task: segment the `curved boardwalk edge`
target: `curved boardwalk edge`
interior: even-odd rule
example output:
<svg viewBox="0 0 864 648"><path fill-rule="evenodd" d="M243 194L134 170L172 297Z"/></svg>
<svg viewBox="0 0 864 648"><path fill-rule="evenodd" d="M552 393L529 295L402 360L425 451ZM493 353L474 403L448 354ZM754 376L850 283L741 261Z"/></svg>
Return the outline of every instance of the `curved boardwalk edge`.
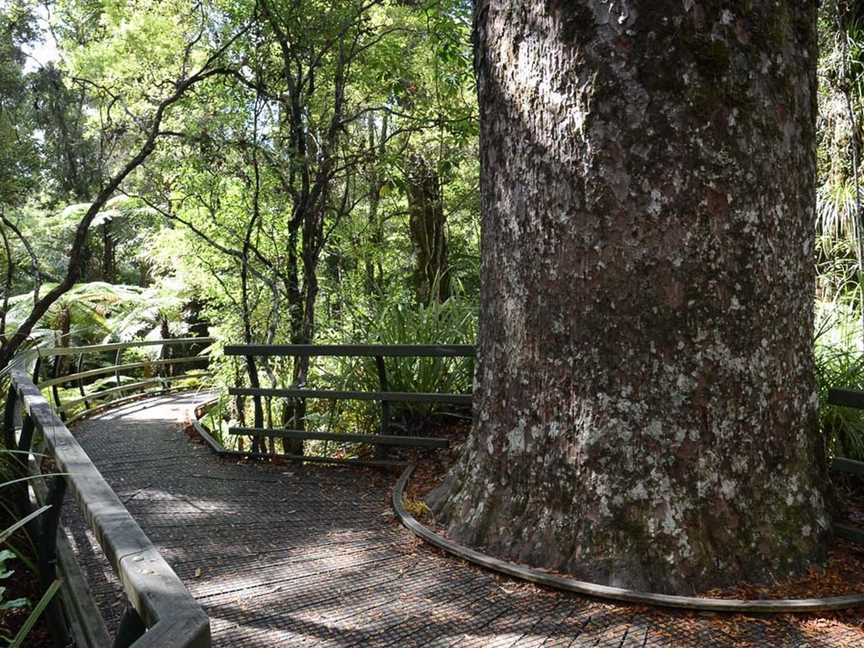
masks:
<svg viewBox="0 0 864 648"><path fill-rule="evenodd" d="M751 600L711 598L661 594L608 586L556 575L526 566L498 559L445 538L417 521L404 507L404 492L414 468L411 464L403 472L393 489L392 505L397 516L404 526L423 540L444 551L479 566L509 576L561 590L608 600L680 609L714 612L753 613L791 613L832 611L864 606L864 593L822 598L800 599L763 599Z"/></svg>

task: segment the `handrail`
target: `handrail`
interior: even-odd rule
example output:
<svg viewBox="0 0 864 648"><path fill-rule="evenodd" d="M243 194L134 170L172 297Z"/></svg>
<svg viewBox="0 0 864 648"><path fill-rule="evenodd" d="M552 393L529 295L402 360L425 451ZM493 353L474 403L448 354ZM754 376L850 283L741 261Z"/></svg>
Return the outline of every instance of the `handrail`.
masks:
<svg viewBox="0 0 864 648"><path fill-rule="evenodd" d="M245 345L225 345L223 353L227 356L321 356L378 357L474 357L477 349L472 345L447 345L373 344L335 344L327 345L305 344L270 345L249 344Z"/></svg>
<svg viewBox="0 0 864 648"><path fill-rule="evenodd" d="M9 427L16 407L22 406L24 415L19 449L29 451L33 432L41 432L46 447L62 475L51 478L48 501L56 503L41 524L48 534L54 531L54 537L40 544L48 549L48 555L39 555L41 567L53 570L57 526L66 486L70 487L80 505L85 521L93 532L123 587L131 605L121 626L121 635L124 627L142 625L147 631L142 635L119 636L114 645L128 645L137 648L210 648L210 619L150 541L93 464L81 446L56 414L28 375L19 369L13 369L10 374L12 384L6 404L5 422L7 439L15 435Z"/></svg>
<svg viewBox="0 0 864 648"><path fill-rule="evenodd" d="M187 364L197 362L206 361L207 357L197 356L189 356L191 357L172 358L110 366L65 375L40 382L38 386L43 388L75 381L86 378L90 378L113 373L116 371L125 371L136 369L167 366L177 364Z"/></svg>
<svg viewBox="0 0 864 648"><path fill-rule="evenodd" d="M209 355L189 355L189 347L200 345L209 346L217 340L212 337L185 337L153 340L140 340L105 344L39 349L34 381L40 389L50 388L55 407L63 421L73 421L95 411L92 406L107 402L120 403L145 393L155 393L155 390L145 391L150 386L161 384L163 393L171 390L170 384L182 380L203 377L207 374L192 375L186 371L176 372L173 367L209 362ZM150 347L174 348L179 346L186 346L180 353L183 357L164 357L164 349L159 359L120 363L121 354L123 350ZM83 369L85 357L109 352L114 352L114 361L110 365L89 369ZM153 379L133 381L124 384L121 379L121 373L140 369L154 369L157 375ZM112 374L116 377L116 386L109 389L99 389L88 392L86 388L93 379ZM62 393L58 387L75 384L80 394L80 398L61 400ZM51 368L44 380L38 381L39 369L44 359L52 359ZM72 373L61 373L64 358L76 356L78 360L68 364ZM84 410L76 414L71 411L82 405ZM121 398L108 401L116 396ZM129 392L133 396L123 396Z"/></svg>
<svg viewBox="0 0 864 648"><path fill-rule="evenodd" d="M259 447L261 439L289 438L295 440L336 440L341 436L345 442L368 442L369 435L339 435L318 432L310 433L303 430L292 430L286 435L277 430L269 435L263 426L262 398L280 398L295 399L305 403L306 399L375 401L380 403L380 428L376 445L376 457L383 460L388 445L417 445L412 441L402 441L408 437L390 435L390 404L396 402L431 403L472 406L472 394L403 392L390 391L384 358L475 358L477 349L474 345L454 344L332 344L328 345L308 344L285 344L279 345L244 344L224 346L223 351L224 356L245 357L252 386L230 388L227 394L237 397L252 396L255 409L255 423L253 427L231 428L228 433L251 436L251 449L247 456L260 456ZM257 380L251 380L257 376L256 357L292 357L296 358L323 357L374 358L380 389L376 391L321 389L311 389L303 385L294 385L289 388L261 388ZM432 439L433 447L446 446L447 441L443 439Z"/></svg>
<svg viewBox="0 0 864 648"><path fill-rule="evenodd" d="M190 338L171 338L156 340L144 340L96 345L87 345L75 347L54 347L47 349L38 349L39 358L74 355L81 353L93 353L122 350L133 348L152 346L174 346L180 344L212 344L216 338L208 337L192 337Z"/></svg>
<svg viewBox="0 0 864 648"><path fill-rule="evenodd" d="M298 389L262 388L229 388L229 395L244 396L257 396L291 398L334 400L344 400L400 402L429 403L471 405L472 401L472 394L463 394L412 392L368 391L354 391L302 388Z"/></svg>
<svg viewBox="0 0 864 648"><path fill-rule="evenodd" d="M67 401L61 406L57 407L57 411L68 411L76 406L89 401L96 400L102 397L149 386L160 384L165 382L169 383L176 378L168 377L158 377L137 382L124 384L120 386L100 391L96 394L92 394L79 398ZM209 372L200 372L193 374L184 374L178 378L200 378L211 377L213 374Z"/></svg>

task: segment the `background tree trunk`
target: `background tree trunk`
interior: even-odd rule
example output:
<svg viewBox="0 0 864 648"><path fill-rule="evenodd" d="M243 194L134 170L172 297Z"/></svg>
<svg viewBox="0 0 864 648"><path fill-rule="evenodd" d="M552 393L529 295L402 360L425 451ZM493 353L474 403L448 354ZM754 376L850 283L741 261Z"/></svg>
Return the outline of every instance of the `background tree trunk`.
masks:
<svg viewBox="0 0 864 648"><path fill-rule="evenodd" d="M445 230L446 222L439 174L432 164L420 154L413 154L410 159L408 176L406 180L409 217L409 229L415 257L415 269L413 275L415 293L419 302L423 304L446 301L450 294L450 286L447 243Z"/></svg>
<svg viewBox="0 0 864 648"><path fill-rule="evenodd" d="M685 593L708 586L796 572L823 556L828 523L823 492L827 482L823 446L817 430L813 354L816 8L814 0L598 2L578 0L515 3L481 0L476 7L480 107L483 221L481 319L475 426L459 463L432 501L456 538L516 560L619 586Z"/></svg>
<svg viewBox="0 0 864 648"><path fill-rule="evenodd" d="M370 113L367 118L368 146L370 151L375 156L368 172L368 192L369 196L368 221L368 237L367 244L369 248L364 257L365 283L364 287L369 295L380 295L383 291L383 272L381 266L381 254L385 244L384 227L384 221L379 211L382 190L385 184L385 178L379 166L383 164L387 153L386 147L389 135L389 115L385 112L381 119L380 132L374 115Z"/></svg>
<svg viewBox="0 0 864 648"><path fill-rule="evenodd" d="M110 220L106 220L102 227L102 280L109 283L113 283L116 278L116 243L112 229Z"/></svg>

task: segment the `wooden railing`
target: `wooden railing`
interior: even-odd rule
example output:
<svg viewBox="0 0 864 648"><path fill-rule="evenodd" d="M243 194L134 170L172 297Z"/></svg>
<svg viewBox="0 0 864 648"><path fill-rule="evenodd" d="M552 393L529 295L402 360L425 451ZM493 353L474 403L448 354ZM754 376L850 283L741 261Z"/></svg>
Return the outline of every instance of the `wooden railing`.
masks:
<svg viewBox="0 0 864 648"><path fill-rule="evenodd" d="M29 453L35 440L40 442L38 450L54 463L49 474L40 474L41 463L34 454L28 463L39 507L49 507L30 522L30 533L37 541L40 578L45 586L59 576L63 581L63 600L53 602L47 612L49 624L59 645L69 645L69 638L73 633L79 645L103 648L111 643L100 615L77 568L63 531L58 532L61 510L67 490L75 496L84 519L108 559L128 598L128 606L113 644L117 648L132 646L136 648L207 648L211 645L209 619L135 521L29 376L21 370L14 368L5 407L4 434L6 447ZM18 510L25 511L32 506L28 488L16 489ZM20 416L21 427L17 430L15 422Z"/></svg>
<svg viewBox="0 0 864 648"><path fill-rule="evenodd" d="M251 437L249 456L263 456L259 443L262 438L278 438L290 440L318 440L370 444L378 447L377 458L383 459L385 447L400 446L423 448L443 448L448 446L448 439L392 434L391 429L391 403L400 402L446 404L471 408L472 394L402 392L390 390L384 358L474 358L476 349L470 345L375 345L361 344L339 345L234 345L224 347L224 355L245 358L251 375L257 374L255 358L286 357L325 357L374 358L380 390L372 391L318 389L296 386L285 388L235 387L229 390L229 395L254 398L255 424L250 427L234 427L229 429L229 434ZM377 434L338 433L285 428L267 428L263 426L261 398L282 398L304 402L309 399L372 401L380 403L380 428ZM306 460L328 460L324 457L284 454L283 457Z"/></svg>
<svg viewBox="0 0 864 648"><path fill-rule="evenodd" d="M198 337L140 341L73 347L59 347L39 350L35 375L40 390L50 389L54 406L61 418L69 423L109 405L113 406L152 392L164 393L184 388L180 385L192 379L208 378L211 374L208 369L209 356L196 354L212 343L214 339ZM123 351L160 346L162 357L158 359L121 363ZM106 389L94 389L94 382L101 377L114 377L114 386ZM78 397L64 400L60 388L73 383L78 391ZM90 369L84 368L88 363L100 365ZM133 373L151 374L132 378ZM188 371L189 367L200 369L194 373ZM48 377L39 381L40 374ZM133 382L122 382L129 378Z"/></svg>
<svg viewBox="0 0 864 648"><path fill-rule="evenodd" d="M848 407L859 409L864 409L864 392L845 389L830 389L827 401L830 405ZM864 478L864 462L859 461L844 457L835 457L830 465L831 473L853 475ZM833 528L835 535L860 544L864 544L864 528L842 523L834 523Z"/></svg>

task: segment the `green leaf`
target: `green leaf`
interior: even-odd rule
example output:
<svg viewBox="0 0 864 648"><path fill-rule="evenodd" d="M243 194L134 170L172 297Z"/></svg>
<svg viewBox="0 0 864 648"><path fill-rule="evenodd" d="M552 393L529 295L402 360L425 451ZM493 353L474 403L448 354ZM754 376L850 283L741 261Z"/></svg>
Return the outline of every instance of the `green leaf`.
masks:
<svg viewBox="0 0 864 648"><path fill-rule="evenodd" d="M19 529L24 526L33 519L50 508L50 505L45 505L15 523L0 533L0 542L3 542Z"/></svg>
<svg viewBox="0 0 864 648"><path fill-rule="evenodd" d="M21 609L25 608L30 607L31 604L28 598L22 597L1 603L0 604L0 610L4 610Z"/></svg>
<svg viewBox="0 0 864 648"><path fill-rule="evenodd" d="M16 559L22 562L26 570L36 573L37 571L37 567L32 560L28 558L26 554L22 553L22 551L18 549L7 540L6 543L11 549L13 554Z"/></svg>
<svg viewBox="0 0 864 648"><path fill-rule="evenodd" d="M45 457L49 455L25 450L11 450L3 448L0 448L0 455L8 454L11 455L31 455L39 457Z"/></svg>
<svg viewBox="0 0 864 648"><path fill-rule="evenodd" d="M46 477L61 476L65 476L69 473L47 473L45 474L33 475L16 479L6 481L0 484L0 488L1 488L18 483L32 481Z"/></svg>

